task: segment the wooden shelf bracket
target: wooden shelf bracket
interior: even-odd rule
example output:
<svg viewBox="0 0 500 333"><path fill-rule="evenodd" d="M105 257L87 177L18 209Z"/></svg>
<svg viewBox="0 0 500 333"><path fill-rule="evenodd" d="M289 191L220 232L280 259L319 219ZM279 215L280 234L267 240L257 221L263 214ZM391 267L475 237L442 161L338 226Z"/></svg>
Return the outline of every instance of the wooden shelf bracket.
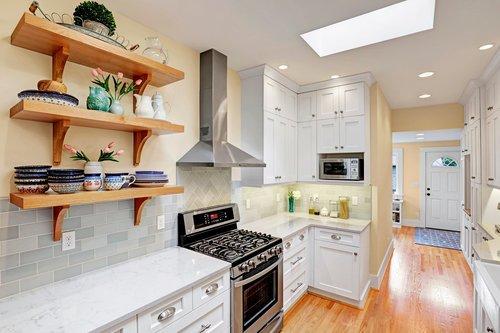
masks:
<svg viewBox="0 0 500 333"><path fill-rule="evenodd" d="M66 62L67 62L69 55L69 50L66 46L62 46L55 52L54 53L52 57L52 80L55 81L63 83L62 79L65 67Z"/></svg>
<svg viewBox="0 0 500 333"><path fill-rule="evenodd" d="M61 120L53 123L53 165L60 165L61 161L63 145L65 136L70 126L70 120Z"/></svg>
<svg viewBox="0 0 500 333"><path fill-rule="evenodd" d="M53 241L57 241L61 240L62 234L62 228L65 216L69 209L69 205L65 205L63 206L59 206L53 207Z"/></svg>
<svg viewBox="0 0 500 333"><path fill-rule="evenodd" d="M142 151L143 147L146 142L152 135L152 130L146 130L142 131L138 131L134 132L134 139L133 156L133 160L134 166L138 166L140 164Z"/></svg>
<svg viewBox="0 0 500 333"><path fill-rule="evenodd" d="M142 212L145 205L152 197L143 197L139 198L135 198L134 201L134 226L136 226L140 225L141 221Z"/></svg>

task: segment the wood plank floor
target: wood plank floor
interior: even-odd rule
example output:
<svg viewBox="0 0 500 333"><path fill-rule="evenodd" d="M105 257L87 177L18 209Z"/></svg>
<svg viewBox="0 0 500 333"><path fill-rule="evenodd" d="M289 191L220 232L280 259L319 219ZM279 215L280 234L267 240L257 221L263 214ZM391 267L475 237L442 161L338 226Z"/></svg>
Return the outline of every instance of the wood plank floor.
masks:
<svg viewBox="0 0 500 333"><path fill-rule="evenodd" d="M364 309L360 310L332 301L308 294L285 316L283 333L323 332L396 332L401 333L412 332L472 332L473 295L473 282L472 273L460 251L452 250L414 244L414 228L405 227L395 230L395 250L379 291L371 290Z"/></svg>

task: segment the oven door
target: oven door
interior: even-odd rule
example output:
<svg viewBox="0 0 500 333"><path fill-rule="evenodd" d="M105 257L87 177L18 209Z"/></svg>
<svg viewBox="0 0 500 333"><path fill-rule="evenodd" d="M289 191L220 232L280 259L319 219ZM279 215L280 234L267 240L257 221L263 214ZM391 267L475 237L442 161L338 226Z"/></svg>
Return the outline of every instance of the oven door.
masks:
<svg viewBox="0 0 500 333"><path fill-rule="evenodd" d="M337 158L339 159L320 159L320 179L329 180L347 180L351 178L350 171L350 164L348 159L343 159Z"/></svg>
<svg viewBox="0 0 500 333"><path fill-rule="evenodd" d="M283 260L281 257L276 261L266 266L263 265L261 270L255 270L255 274L248 276L244 275L232 281L232 333L238 333L242 332L249 333L258 332L277 316L281 312L283 305ZM281 327L281 325L273 325L273 327Z"/></svg>

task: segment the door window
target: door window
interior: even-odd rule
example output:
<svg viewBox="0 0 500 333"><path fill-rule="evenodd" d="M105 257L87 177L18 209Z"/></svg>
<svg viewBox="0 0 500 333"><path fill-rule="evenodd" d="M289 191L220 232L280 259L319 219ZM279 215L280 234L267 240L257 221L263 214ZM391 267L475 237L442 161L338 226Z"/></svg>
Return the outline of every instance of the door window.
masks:
<svg viewBox="0 0 500 333"><path fill-rule="evenodd" d="M444 156L437 159L432 163L432 167L457 167L459 166L457 161L450 157Z"/></svg>

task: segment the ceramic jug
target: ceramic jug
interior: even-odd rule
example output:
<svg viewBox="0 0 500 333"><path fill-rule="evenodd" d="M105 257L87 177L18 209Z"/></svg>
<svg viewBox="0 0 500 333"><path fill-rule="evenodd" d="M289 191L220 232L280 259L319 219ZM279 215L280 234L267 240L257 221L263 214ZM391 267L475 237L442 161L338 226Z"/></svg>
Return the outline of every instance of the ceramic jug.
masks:
<svg viewBox="0 0 500 333"><path fill-rule="evenodd" d="M91 90L87 99L87 109L93 110L104 111L109 111L110 106L111 102L110 98L106 90L101 87L97 86L92 86L88 88Z"/></svg>
<svg viewBox="0 0 500 333"><path fill-rule="evenodd" d="M169 106L168 102L166 103L163 100L163 96L157 92L153 95L152 100L152 106L155 112L154 118L156 119L163 120L167 120L167 114L164 105L166 104Z"/></svg>
<svg viewBox="0 0 500 333"><path fill-rule="evenodd" d="M153 108L151 100L151 96L144 95L134 94L134 96L136 99L135 115L138 117L147 118L154 118L155 114L155 110Z"/></svg>

